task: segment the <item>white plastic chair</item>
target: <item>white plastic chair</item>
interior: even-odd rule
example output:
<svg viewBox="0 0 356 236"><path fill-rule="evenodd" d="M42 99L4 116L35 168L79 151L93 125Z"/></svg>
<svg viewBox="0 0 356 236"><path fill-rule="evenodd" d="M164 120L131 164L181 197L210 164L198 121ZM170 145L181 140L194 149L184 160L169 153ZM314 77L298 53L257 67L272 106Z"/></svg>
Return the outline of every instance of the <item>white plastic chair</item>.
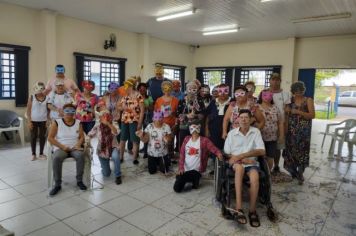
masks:
<svg viewBox="0 0 356 236"><path fill-rule="evenodd" d="M12 126L5 128L0 128L0 136L2 132L14 131L18 131L20 138L20 140L23 147L25 142L24 135L24 130L23 119L22 117L18 117L18 118L20 122L19 126Z"/></svg>
<svg viewBox="0 0 356 236"><path fill-rule="evenodd" d="M356 120L354 119L347 119L341 122L328 124L326 126L325 132L321 132L318 134L323 134L323 138L321 146L321 150L323 150L323 148L326 136L330 136L333 138L335 138L337 136L343 136L344 132L347 132L350 128L355 126L356 124ZM341 133L336 133L336 129L338 128L344 128ZM335 127L335 129L331 130L332 127ZM340 130L342 129L338 129Z"/></svg>
<svg viewBox="0 0 356 236"><path fill-rule="evenodd" d="M84 167L83 182L89 189L91 185L91 163L92 161L90 147L89 147L87 142L85 142L84 147L84 159L85 157L84 163ZM48 188L52 188L53 186L53 147L47 139L47 154L48 174ZM64 160L64 162L72 161L70 162L75 162L75 158L69 157Z"/></svg>
<svg viewBox="0 0 356 236"><path fill-rule="evenodd" d="M347 127L336 128L335 130L335 134L332 138L331 144L329 150L329 158L333 158L334 156L335 146L337 140L338 142L338 146L337 157L340 158L342 157L342 148L345 141L348 145L349 157L353 157L353 146L356 145L356 124L352 127Z"/></svg>

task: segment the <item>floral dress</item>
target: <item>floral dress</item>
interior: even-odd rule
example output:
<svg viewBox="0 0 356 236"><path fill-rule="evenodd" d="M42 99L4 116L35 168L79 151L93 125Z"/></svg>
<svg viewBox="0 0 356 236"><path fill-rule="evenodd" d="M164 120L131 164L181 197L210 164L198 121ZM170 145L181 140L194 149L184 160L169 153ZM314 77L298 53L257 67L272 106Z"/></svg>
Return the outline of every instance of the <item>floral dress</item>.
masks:
<svg viewBox="0 0 356 236"><path fill-rule="evenodd" d="M244 107L239 107L235 101L234 101L230 103L230 106L232 106L232 111L230 119L230 123L231 123L230 129L233 129L239 127L239 121L238 116L239 118L239 113L240 109L247 109L251 111L251 112L253 116L257 108L255 103L253 102L247 101L247 102Z"/></svg>
<svg viewBox="0 0 356 236"><path fill-rule="evenodd" d="M312 119L306 119L299 115L295 114L291 114L287 116L288 122L287 132L286 137L286 147L283 152L284 162L284 167L293 177L297 177L299 173L303 173L305 168L309 166L309 160L310 144L312 123ZM304 112L308 112L307 99L306 97L299 107L292 98L291 104L287 105L292 109L297 109Z"/></svg>

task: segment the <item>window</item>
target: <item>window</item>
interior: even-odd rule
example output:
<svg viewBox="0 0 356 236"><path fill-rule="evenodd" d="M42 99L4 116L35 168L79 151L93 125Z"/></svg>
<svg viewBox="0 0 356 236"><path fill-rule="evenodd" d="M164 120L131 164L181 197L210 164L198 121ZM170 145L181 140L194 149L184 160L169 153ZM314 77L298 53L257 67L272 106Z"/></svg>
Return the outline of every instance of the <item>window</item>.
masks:
<svg viewBox="0 0 356 236"><path fill-rule="evenodd" d="M83 54L79 53L73 53L76 57L77 66L77 74L78 86L82 87L81 86L81 81L86 80L92 80L95 84L95 88L94 93L100 96L104 95L107 90L108 86L110 82L117 82L122 85L125 79L125 65L126 59L122 58L103 57L94 55Z"/></svg>
<svg viewBox="0 0 356 236"><path fill-rule="evenodd" d="M185 66L175 65L166 64L162 63L155 63L162 65L164 69L164 77L169 79L172 80L180 80L182 85L182 89L184 92L185 78Z"/></svg>
<svg viewBox="0 0 356 236"><path fill-rule="evenodd" d="M340 97L351 97L351 92L347 91L349 92L343 92Z"/></svg>
<svg viewBox="0 0 356 236"><path fill-rule="evenodd" d="M253 81L255 83L256 87L255 93L256 97L263 89L270 87L269 80L273 72L273 69L267 68L242 68L241 71L240 79L240 83L238 84L244 84L249 81Z"/></svg>
<svg viewBox="0 0 356 236"><path fill-rule="evenodd" d="M8 52L0 51L0 98L5 99L14 99L15 97L15 54L12 52Z"/></svg>
<svg viewBox="0 0 356 236"><path fill-rule="evenodd" d="M220 84L225 83L226 74L225 70L205 70L207 71L203 71L203 84L205 84L209 86L211 91L215 86L216 86Z"/></svg>
<svg viewBox="0 0 356 236"><path fill-rule="evenodd" d="M0 43L0 100L15 100L15 107L24 107L27 105L29 85L29 51L31 48L26 46L14 45Z"/></svg>

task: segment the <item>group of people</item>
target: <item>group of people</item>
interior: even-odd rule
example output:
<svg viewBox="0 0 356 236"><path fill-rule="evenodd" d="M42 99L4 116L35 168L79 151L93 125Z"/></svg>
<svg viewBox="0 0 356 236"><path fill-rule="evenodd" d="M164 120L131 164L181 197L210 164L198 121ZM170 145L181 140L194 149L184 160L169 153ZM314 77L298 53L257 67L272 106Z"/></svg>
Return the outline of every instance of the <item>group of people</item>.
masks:
<svg viewBox="0 0 356 236"><path fill-rule="evenodd" d="M133 164L139 164L139 152L144 152L143 157L147 159L149 173L154 174L158 171L165 175L172 175L172 163L178 162L178 170L173 188L176 193L184 190L186 183L191 183L193 189L198 188L202 174L206 171L209 158L228 161L235 172L236 212L236 220L242 224L248 223L242 208L241 196L243 175L247 174L250 180L250 202L249 217L251 226L258 227L260 223L256 210L256 203L259 187L259 164L256 157L266 156L269 167L274 176L280 175L280 155L284 157L284 168L302 185L304 180L303 174L305 169L309 164L309 152L311 129L311 121L314 117L314 101L304 96L305 88L303 82L292 83L290 92L281 90L281 76L275 72L270 78L270 87L262 90L258 96L254 96L256 85L251 81L238 86L232 92L227 84L221 84L213 88L194 80L187 83L183 93L180 81L175 80L171 81L163 77L164 71L161 65L155 66L155 76L143 84L135 77L129 77L121 87L117 82L111 82L105 95L101 98L93 93L95 86L94 81L82 81L82 93L73 81L65 78L63 65L56 65L56 78L48 82L47 86L40 82L36 83L28 102L27 116L31 135L32 161L36 159L36 141L39 136L40 143L39 159L45 159L43 152L47 124L51 123L47 140L54 146L53 159L53 168L55 184L49 195L53 196L61 190L62 161L70 156L75 158L77 163L77 183L80 189L85 190L86 186L82 182L84 163L83 149L84 137L98 137L97 153L104 176L111 176L110 160L114 161L115 184L122 184L120 166L124 159L125 148L132 149ZM142 150L139 150L140 142L144 143Z"/></svg>

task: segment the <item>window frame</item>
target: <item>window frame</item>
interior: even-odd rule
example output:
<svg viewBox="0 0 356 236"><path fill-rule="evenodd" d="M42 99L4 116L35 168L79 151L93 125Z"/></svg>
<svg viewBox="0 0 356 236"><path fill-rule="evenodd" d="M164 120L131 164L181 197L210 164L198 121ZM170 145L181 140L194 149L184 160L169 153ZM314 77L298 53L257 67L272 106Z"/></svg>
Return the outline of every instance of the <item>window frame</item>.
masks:
<svg viewBox="0 0 356 236"><path fill-rule="evenodd" d="M16 96L16 80L15 82L16 74L15 76L16 70L16 65L15 63L16 59L16 55L13 50L5 50L0 48L0 100L15 100ZM2 67L2 61L4 60L8 60L9 62L13 61L13 66L9 64L8 66L10 70L8 73L10 73L9 78L3 78L2 75L3 74ZM4 79L8 79L9 81L9 86L8 84L10 90L5 90L10 93L10 96L8 97L3 97L3 85ZM2 56L3 53L9 54L14 56L14 59L8 58L10 59L3 59ZM11 67L15 68L13 72L11 72ZM12 78L11 74L14 74L14 77ZM14 81L14 85L12 84L12 80ZM11 96L13 92L15 96ZM7 73L8 72L5 72L3 73Z"/></svg>
<svg viewBox="0 0 356 236"><path fill-rule="evenodd" d="M85 73L85 66L86 68L85 62L99 62L100 64L100 82L99 87L100 85L99 92L105 91L102 86L103 81L102 80L102 63L109 63L118 64L118 81L122 86L125 80L125 67L127 59L125 58L112 57L81 53L77 52L74 52L74 56L76 57L77 64L76 62L76 74L78 86L82 91L82 87L81 85L82 81L87 79L88 76ZM102 96L104 95L100 94L98 94L98 96Z"/></svg>
<svg viewBox="0 0 356 236"><path fill-rule="evenodd" d="M182 87L181 90L184 91L185 91L185 72L186 66L180 65L176 65L164 63L157 62L157 63L154 64L157 65L162 65L164 69L170 69L179 70L180 72L180 76L181 78L179 79L181 83Z"/></svg>
<svg viewBox="0 0 356 236"><path fill-rule="evenodd" d="M28 98L29 91L29 52L31 49L31 47L19 45L0 43L0 53L10 53L14 54L14 78L10 78L10 80L15 79L14 80L14 90L10 89L10 93L14 92L16 96L12 97L2 97L2 77L0 74L0 87L1 85L0 92L0 101L8 101L15 100L15 107L26 107ZM10 81L10 86L12 86L12 82ZM1 72L1 67L0 70Z"/></svg>

